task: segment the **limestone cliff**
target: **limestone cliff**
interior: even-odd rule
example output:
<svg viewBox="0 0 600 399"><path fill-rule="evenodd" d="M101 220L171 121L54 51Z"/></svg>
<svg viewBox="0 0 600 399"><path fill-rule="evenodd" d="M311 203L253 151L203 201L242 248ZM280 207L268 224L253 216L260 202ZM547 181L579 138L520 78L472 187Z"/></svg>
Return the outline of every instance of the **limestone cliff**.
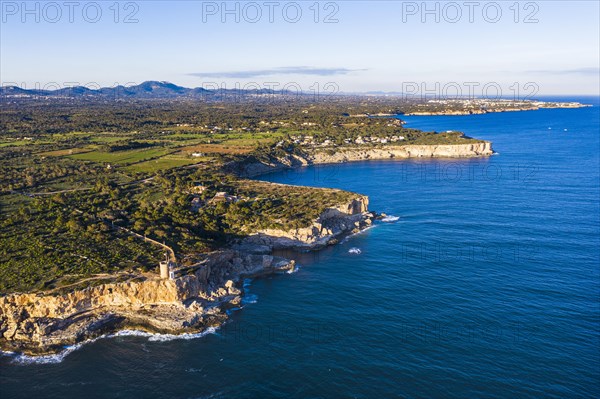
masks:
<svg viewBox="0 0 600 399"><path fill-rule="evenodd" d="M294 267L293 261L268 255L249 255L234 251L223 251L212 254L191 273L173 280L162 280L155 278L145 278L140 281L106 284L64 294L13 294L0 297L0 349L35 354L56 353L66 345L73 344L125 328L132 328L151 332L168 333L198 332L221 323L227 318L226 309L239 303L242 292L237 287L242 277L287 270Z"/></svg>
<svg viewBox="0 0 600 399"><path fill-rule="evenodd" d="M316 152L312 155L311 163L316 164L348 162L350 161L384 159L427 158L450 158L471 157L488 156L493 154L490 142L476 142L478 143L460 144L454 145L450 144L440 145L410 145L377 147L373 148L351 148L347 149L341 148L331 154L322 151Z"/></svg>
<svg viewBox="0 0 600 399"><path fill-rule="evenodd" d="M337 237L367 227L372 223L373 215L368 212L368 196L358 196L350 201L327 209L310 226L290 231L266 230L255 233L241 244L244 248L219 251L211 254L201 262L185 270L175 280L162 280L155 277L140 276L134 281L99 285L62 294L42 293L13 294L0 297L0 349L35 354L55 353L70 345L123 329L135 329L151 332L177 334L188 332L199 332L209 327L218 326L227 319L226 309L239 305L241 299L240 282L243 277L289 270L294 268L294 261L265 254L252 254L259 252L268 253L277 248L301 247L315 249L334 242Z"/></svg>
<svg viewBox="0 0 600 399"><path fill-rule="evenodd" d="M274 158L266 162L238 163L228 165L231 170L244 177L252 177L275 171L311 165L368 160L402 159L413 158L460 158L489 156L493 154L491 142L484 141L464 144L420 145L390 145L375 147L365 146L339 147L331 152L321 149L317 149L298 154L289 154L283 157Z"/></svg>
<svg viewBox="0 0 600 399"><path fill-rule="evenodd" d="M348 203L326 209L310 226L290 230L266 229L249 236L244 242L268 247L270 249L292 248L301 249L317 249L332 243L340 236L349 233L356 232L372 224L374 215L368 211L368 196L359 196Z"/></svg>
<svg viewBox="0 0 600 399"><path fill-rule="evenodd" d="M309 226L288 231L271 229L254 232L239 245L247 249L218 251L174 280L161 280L155 277L140 276L134 281L101 285L62 294L13 294L0 297L0 349L35 354L56 353L66 345L73 344L126 328L165 333L199 332L209 327L220 325L227 317L226 309L239 304L241 298L240 281L243 277L288 270L294 267L293 261L257 253L267 253L277 248L304 248L315 249L335 242L342 235L358 231L371 225L375 216L368 211L368 197L358 195L349 202L327 209ZM268 162L256 162L228 165L241 176L255 176L269 171L313 164L336 163L360 160L421 157L465 157L492 155L491 143L486 142L456 145L416 145L338 148L335 152L315 151L276 158Z"/></svg>

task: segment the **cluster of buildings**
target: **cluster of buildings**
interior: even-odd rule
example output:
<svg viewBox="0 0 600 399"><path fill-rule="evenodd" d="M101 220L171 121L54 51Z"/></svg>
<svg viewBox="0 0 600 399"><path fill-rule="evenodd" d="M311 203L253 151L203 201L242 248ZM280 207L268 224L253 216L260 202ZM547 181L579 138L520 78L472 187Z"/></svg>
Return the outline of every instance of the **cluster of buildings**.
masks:
<svg viewBox="0 0 600 399"><path fill-rule="evenodd" d="M355 144L359 145L366 144L386 144L405 140L405 137L400 135L393 135L384 137L372 136L358 136L357 138L353 139L348 138L344 139L344 144ZM308 135L303 136L291 136L293 143L301 146L324 147L334 146L335 142L329 138L326 138L322 141L315 139L314 136ZM279 141L276 146L283 146L285 142Z"/></svg>
<svg viewBox="0 0 600 399"><path fill-rule="evenodd" d="M366 136L365 137L359 136L354 140L354 144L366 144L370 143L379 144L384 144L401 141L405 140L405 137L400 135L395 135L391 136L382 137ZM346 139L345 142L350 143L352 142L348 139Z"/></svg>

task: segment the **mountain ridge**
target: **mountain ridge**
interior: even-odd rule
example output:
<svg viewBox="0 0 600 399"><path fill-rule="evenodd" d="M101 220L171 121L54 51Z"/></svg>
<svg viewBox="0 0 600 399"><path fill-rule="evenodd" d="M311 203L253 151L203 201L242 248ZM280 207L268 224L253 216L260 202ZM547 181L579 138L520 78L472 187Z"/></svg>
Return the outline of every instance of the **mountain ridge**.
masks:
<svg viewBox="0 0 600 399"><path fill-rule="evenodd" d="M302 93L294 92L287 90L257 89L222 89L210 90L202 87L188 88L165 81L146 81L137 85L127 86L119 85L112 87L103 87L95 89L80 85L52 90L40 89L26 89L13 85L0 87L0 97L11 98L35 98L39 97L48 98L95 98L106 99L115 98L132 99L203 98L210 98L222 96L243 95L302 95Z"/></svg>

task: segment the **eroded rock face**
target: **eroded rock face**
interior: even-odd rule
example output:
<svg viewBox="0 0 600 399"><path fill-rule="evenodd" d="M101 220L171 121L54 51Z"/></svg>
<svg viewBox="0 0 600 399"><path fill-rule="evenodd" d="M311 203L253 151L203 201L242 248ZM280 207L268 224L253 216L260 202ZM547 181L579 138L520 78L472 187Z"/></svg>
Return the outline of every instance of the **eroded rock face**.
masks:
<svg viewBox="0 0 600 399"><path fill-rule="evenodd" d="M269 163L232 164L228 166L236 173L244 177L252 177L275 171L304 166L320 164L337 163L366 160L398 159L430 157L449 158L480 157L493 155L492 142L476 142L478 143L434 145L390 145L379 147L338 147L332 154L327 151L319 150L303 155L290 154L273 160Z"/></svg>
<svg viewBox="0 0 600 399"><path fill-rule="evenodd" d="M227 318L226 309L239 304L242 293L239 288L239 282L245 276L253 276L292 269L294 262L266 254L274 248L301 248L316 249L334 242L342 235L358 231L371 225L374 215L368 211L368 196L358 196L351 201L326 210L310 226L289 231L266 229L247 238L239 247L254 248L250 251L225 250L211 254L203 264L188 274L173 280L140 277L140 281L106 284L60 295L42 294L13 294L0 297L0 349L36 354L56 353L66 346L128 327L152 332L169 333L199 332L209 327L220 325ZM240 175L251 176L279 169L312 164L345 162L357 160L419 157L463 157L492 155L491 142L458 145L390 146L384 148L340 149L333 154L319 152L303 157L292 155L271 164L257 163L243 166Z"/></svg>
<svg viewBox="0 0 600 399"><path fill-rule="evenodd" d="M243 278L293 269L295 263L287 259L270 255L271 249L286 247L318 248L332 242L342 234L354 232L371 224L373 216L368 210L368 196L358 196L349 202L327 209L311 226L291 231L266 230L250 237L238 247L257 249L252 251L230 250L219 251L211 254L205 260L174 280L142 277L137 281L101 285L63 294L13 294L0 297L0 349L33 354L43 354L59 352L65 346L127 328L154 332L176 334L188 332L199 332L207 328L220 325L227 317L226 309L239 305L242 293L239 282Z"/></svg>
<svg viewBox="0 0 600 399"><path fill-rule="evenodd" d="M13 294L0 297L0 347L5 350L24 352L30 354L43 354L58 352L66 345L72 344L125 328L133 328L151 332L170 333L198 332L210 327L219 325L227 318L226 309L239 304L242 293L238 286L243 277L288 270L294 267L293 261L268 255L249 255L234 251L222 251L213 254L198 268L192 273L173 280L163 280L151 278L138 281L101 285L61 295L39 294Z"/></svg>
<svg viewBox="0 0 600 399"><path fill-rule="evenodd" d="M254 234L245 239L245 243L260 246L266 246L273 249L291 248L302 249L317 249L335 242L339 236L361 230L371 225L375 216L368 211L369 200L367 196L359 196L350 202L334 208L329 208L323 212L317 220L307 227L289 230L265 229Z"/></svg>
<svg viewBox="0 0 600 399"><path fill-rule="evenodd" d="M279 170L283 170L292 168L296 168L309 165L310 160L304 157L292 154L287 155L287 156L275 159L268 163L263 163L259 162L241 165L236 163L229 165L229 167L233 168L233 171L244 177L251 177Z"/></svg>
<svg viewBox="0 0 600 399"><path fill-rule="evenodd" d="M476 157L493 155L493 151L490 142L450 145L416 145L388 146L380 148L348 149L338 149L335 153L331 154L324 152L318 152L312 155L311 162L315 164L336 163L355 161L361 160L417 158L443 158Z"/></svg>

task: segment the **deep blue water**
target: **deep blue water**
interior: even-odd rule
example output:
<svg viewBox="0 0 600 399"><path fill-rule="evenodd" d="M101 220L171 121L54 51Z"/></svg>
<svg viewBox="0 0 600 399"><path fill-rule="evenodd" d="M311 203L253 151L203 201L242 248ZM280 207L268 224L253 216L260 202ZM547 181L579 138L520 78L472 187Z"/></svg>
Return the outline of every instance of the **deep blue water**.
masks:
<svg viewBox="0 0 600 399"><path fill-rule="evenodd" d="M0 359L0 397L204 398L387 398L391 397L582 398L600 397L600 262L599 99L587 98L595 107L570 110L548 110L468 116L407 117L408 126L428 130L461 130L474 137L491 140L498 154L487 159L380 161L315 167L269 175L268 181L342 188L370 195L371 209L401 217L396 223L383 223L321 252L296 255L302 267L297 273L252 281L250 302L217 332L197 339L153 342L143 337L123 337L100 340L70 354L61 363L22 365L7 356ZM349 248L360 248L361 254L348 253Z"/></svg>

